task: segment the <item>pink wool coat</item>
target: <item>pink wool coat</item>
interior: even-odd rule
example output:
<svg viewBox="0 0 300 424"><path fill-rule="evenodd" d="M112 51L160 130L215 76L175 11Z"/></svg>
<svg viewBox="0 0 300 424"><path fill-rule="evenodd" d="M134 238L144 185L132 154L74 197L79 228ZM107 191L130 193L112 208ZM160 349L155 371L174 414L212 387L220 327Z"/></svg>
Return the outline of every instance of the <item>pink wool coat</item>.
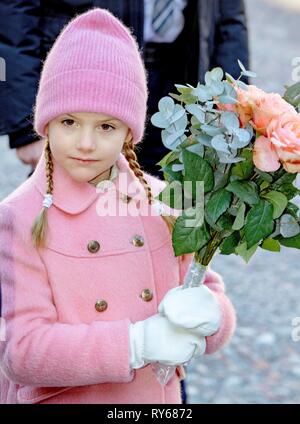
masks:
<svg viewBox="0 0 300 424"><path fill-rule="evenodd" d="M47 248L37 249L32 246L30 231L34 219L40 211L45 191L45 160L43 155L33 175L0 203L0 236L2 312L1 324L5 326L5 339L0 342L0 371L1 403L87 403L110 404L167 403L178 404L182 402L180 392L180 379L184 377L184 370L181 366L166 386L160 386L150 364L136 371L129 368L129 324L149 317L157 312L158 304L168 290L182 283L192 255L175 257L168 227L160 216L99 216L99 203L111 196L115 197L118 207L138 202L132 189L132 182L144 192L121 152L117 163L120 172L113 188L100 193L91 184L75 182L55 161L53 204L48 211L49 234ZM232 336L236 323L235 309L225 293L224 282L219 274L209 268L205 277L205 284L212 290L220 305L222 312L221 326L217 333L207 338L206 354L213 353L222 347ZM166 184L145 172L145 177L155 197ZM126 173L128 183L120 189L120 174ZM129 195L132 199L128 204L123 194Z"/></svg>

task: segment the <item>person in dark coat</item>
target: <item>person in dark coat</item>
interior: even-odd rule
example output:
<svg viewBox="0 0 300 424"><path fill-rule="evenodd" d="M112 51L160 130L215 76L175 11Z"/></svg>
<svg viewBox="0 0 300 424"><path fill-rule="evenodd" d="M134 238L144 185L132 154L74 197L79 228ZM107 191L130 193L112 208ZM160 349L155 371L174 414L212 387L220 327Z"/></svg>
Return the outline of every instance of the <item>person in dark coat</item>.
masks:
<svg viewBox="0 0 300 424"><path fill-rule="evenodd" d="M93 1L79 0L41 0L19 1L10 2L6 1L0 2L0 58L4 59L6 67L6 79L0 82L0 135L9 135L9 147L16 150L17 155L22 162L32 166L31 176L44 147L33 129L33 109L42 64L49 50L60 31L72 17L94 7L107 8L131 28L140 48L148 74L149 97L148 102L148 117L143 141L137 148L136 152L140 165L145 171L162 179L163 175L157 164L168 151L161 141L161 130L151 124L150 118L158 109L158 101L162 97L176 91L174 84L189 84L196 86L199 81L203 83L205 72L218 65L237 79L240 73L237 59L241 60L245 67L249 67L248 39L246 14L243 0L180 0L167 2L167 7L177 8L173 14L177 22L164 36L149 30L149 26L154 18L154 3L158 0L97 0ZM182 403L186 403L184 380L182 380Z"/></svg>

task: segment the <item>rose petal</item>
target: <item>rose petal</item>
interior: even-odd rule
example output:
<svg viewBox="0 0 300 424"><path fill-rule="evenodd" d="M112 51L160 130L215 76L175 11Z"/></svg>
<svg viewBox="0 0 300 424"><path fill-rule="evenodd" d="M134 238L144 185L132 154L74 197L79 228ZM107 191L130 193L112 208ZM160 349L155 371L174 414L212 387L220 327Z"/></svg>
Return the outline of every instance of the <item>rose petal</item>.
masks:
<svg viewBox="0 0 300 424"><path fill-rule="evenodd" d="M261 136L256 139L254 146L253 155L253 161L256 167L261 170L267 172L271 172L275 171L279 169L280 165L279 159L277 154L272 148L272 144L269 139L263 136Z"/></svg>

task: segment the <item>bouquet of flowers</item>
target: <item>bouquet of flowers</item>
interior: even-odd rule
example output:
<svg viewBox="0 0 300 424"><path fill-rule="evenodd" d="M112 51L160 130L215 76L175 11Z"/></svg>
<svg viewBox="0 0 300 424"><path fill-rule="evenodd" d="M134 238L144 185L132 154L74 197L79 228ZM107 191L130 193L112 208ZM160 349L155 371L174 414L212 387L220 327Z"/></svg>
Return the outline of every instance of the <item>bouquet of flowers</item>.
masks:
<svg viewBox="0 0 300 424"><path fill-rule="evenodd" d="M205 272L215 253L240 255L247 263L258 248L279 252L282 246L300 249L300 210L292 200L300 191L294 183L300 168L300 83L287 87L283 97L276 93L267 93L253 85L247 85L240 80L242 76L256 77L254 73L246 70L240 61L241 74L237 80L217 67L205 74L205 83L195 86L174 84L180 94L174 94L161 98L158 104L159 111L151 117L152 125L161 128L162 143L171 151L159 162L167 184L156 200L182 213L176 219L172 235L173 248L176 256L194 252L193 259L185 277L183 288L197 286L203 283ZM157 364L156 372L159 379L165 384L172 375L175 368Z"/></svg>

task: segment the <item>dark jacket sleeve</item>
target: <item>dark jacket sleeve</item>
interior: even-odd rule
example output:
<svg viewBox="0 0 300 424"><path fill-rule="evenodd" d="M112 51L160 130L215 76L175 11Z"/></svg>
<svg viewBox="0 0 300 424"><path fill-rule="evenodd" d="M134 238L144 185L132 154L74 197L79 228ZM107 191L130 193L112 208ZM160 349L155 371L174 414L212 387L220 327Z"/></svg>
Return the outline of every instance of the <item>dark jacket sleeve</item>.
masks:
<svg viewBox="0 0 300 424"><path fill-rule="evenodd" d="M0 3L0 57L4 58L6 66L6 76L5 80L0 82L0 135L9 134L10 147L13 148L28 144L37 139L37 135L34 133L32 125L33 120L32 109L35 99L41 66L40 53L40 44L41 36L39 23L40 19L40 1L36 0L27 1L15 0L2 0Z"/></svg>
<svg viewBox="0 0 300 424"><path fill-rule="evenodd" d="M248 70L249 68L249 50L248 41L247 20L244 1L242 0L220 0L219 3L218 14L215 37L214 50L212 60L212 67L219 66L236 78L240 75L240 69L237 60L238 58ZM243 77L243 81L247 83L248 79Z"/></svg>

